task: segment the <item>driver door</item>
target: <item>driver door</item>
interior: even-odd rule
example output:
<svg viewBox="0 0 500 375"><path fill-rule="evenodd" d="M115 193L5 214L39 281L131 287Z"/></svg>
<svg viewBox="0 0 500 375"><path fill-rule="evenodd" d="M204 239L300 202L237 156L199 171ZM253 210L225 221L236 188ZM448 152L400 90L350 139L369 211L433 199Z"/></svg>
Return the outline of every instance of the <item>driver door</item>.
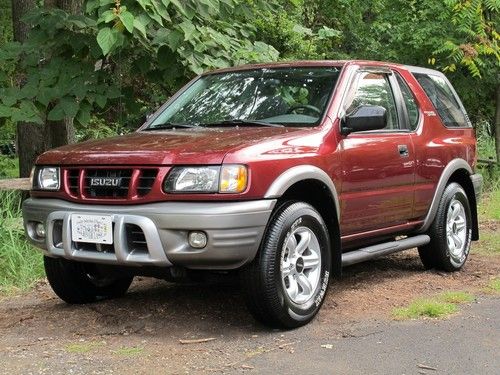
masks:
<svg viewBox="0 0 500 375"><path fill-rule="evenodd" d="M414 150L409 130L405 128L402 110L401 94L393 73L388 70L377 71L371 70L361 70L356 73L344 105L346 116L362 105L376 105L384 107L387 112L387 127L381 130L351 133L341 139L342 180L341 195L341 220L342 236L350 236L372 231L377 235L383 229L384 233L399 229L411 219L413 208L413 193L415 166Z"/></svg>

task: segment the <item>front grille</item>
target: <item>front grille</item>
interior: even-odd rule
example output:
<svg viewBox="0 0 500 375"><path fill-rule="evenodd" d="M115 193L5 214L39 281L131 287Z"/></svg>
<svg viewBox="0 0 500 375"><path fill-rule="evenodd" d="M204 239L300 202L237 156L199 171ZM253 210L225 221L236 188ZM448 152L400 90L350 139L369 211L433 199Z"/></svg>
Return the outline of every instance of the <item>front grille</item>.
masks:
<svg viewBox="0 0 500 375"><path fill-rule="evenodd" d="M109 168L78 168L70 167L65 172L66 177L65 181L67 193L73 198L88 199L131 199L142 198L149 194L152 190L159 173L159 168ZM79 180L83 177L83 181Z"/></svg>
<svg viewBox="0 0 500 375"><path fill-rule="evenodd" d="M132 169L114 169L110 170L104 169L87 169L85 174L83 188L86 196L92 198L123 198L127 197L132 173Z"/></svg>
<svg viewBox="0 0 500 375"><path fill-rule="evenodd" d="M68 171L68 188L71 194L76 195L80 194L79 193L79 170L77 169L72 169Z"/></svg>
<svg viewBox="0 0 500 375"><path fill-rule="evenodd" d="M146 169L142 170L139 176L137 189L137 193L140 197L144 196L150 192L155 181L158 173L158 169Z"/></svg>

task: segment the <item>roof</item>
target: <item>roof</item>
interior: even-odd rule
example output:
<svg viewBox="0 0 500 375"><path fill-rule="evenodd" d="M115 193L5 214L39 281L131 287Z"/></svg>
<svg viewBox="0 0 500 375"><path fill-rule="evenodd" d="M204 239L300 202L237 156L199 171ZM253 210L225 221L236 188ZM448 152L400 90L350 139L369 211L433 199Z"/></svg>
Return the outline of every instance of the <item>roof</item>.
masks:
<svg viewBox="0 0 500 375"><path fill-rule="evenodd" d="M364 60L306 60L284 61L267 63L253 64L248 64L215 70L206 72L206 74L247 70L270 68L281 68L304 67L343 67L347 65L361 65L378 66L400 68L406 69L412 72L438 75L442 76L443 74L436 70L420 67L389 62Z"/></svg>

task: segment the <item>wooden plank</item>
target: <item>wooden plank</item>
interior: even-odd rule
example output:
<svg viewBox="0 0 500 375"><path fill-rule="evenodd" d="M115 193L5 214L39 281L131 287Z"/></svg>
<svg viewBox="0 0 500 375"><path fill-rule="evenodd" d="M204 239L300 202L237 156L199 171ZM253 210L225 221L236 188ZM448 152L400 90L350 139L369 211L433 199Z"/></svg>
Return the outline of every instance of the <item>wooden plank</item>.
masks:
<svg viewBox="0 0 500 375"><path fill-rule="evenodd" d="M31 186L30 185L30 179L28 178L18 178L14 179L0 179L0 190L30 190Z"/></svg>
<svg viewBox="0 0 500 375"><path fill-rule="evenodd" d="M486 164L491 165L499 164L494 160L492 159L477 159L478 163Z"/></svg>

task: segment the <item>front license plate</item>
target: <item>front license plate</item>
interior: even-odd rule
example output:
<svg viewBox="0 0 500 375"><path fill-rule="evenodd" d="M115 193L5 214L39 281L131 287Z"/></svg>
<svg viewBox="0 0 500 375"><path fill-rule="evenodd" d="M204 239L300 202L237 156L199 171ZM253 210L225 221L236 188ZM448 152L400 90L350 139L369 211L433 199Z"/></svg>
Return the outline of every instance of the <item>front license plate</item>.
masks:
<svg viewBox="0 0 500 375"><path fill-rule="evenodd" d="M112 221L111 216L101 215L93 215L71 214L71 223L72 241L75 242L95 243L102 244L113 244Z"/></svg>

